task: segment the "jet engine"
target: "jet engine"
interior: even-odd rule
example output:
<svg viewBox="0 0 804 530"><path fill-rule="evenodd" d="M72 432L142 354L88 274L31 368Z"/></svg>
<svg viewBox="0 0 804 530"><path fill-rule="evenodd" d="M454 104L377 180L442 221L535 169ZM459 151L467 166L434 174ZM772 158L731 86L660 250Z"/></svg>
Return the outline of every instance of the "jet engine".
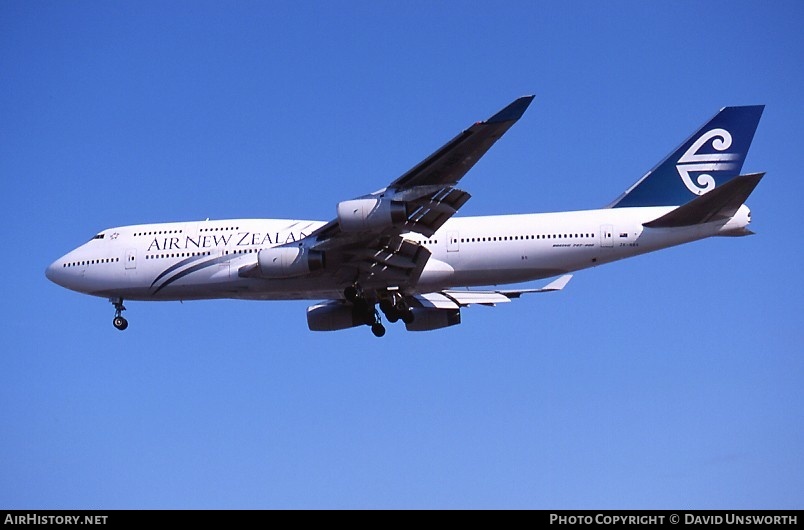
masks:
<svg viewBox="0 0 804 530"><path fill-rule="evenodd" d="M308 328L312 331L334 331L359 326L366 323L355 312L353 306L340 302L327 302L308 307L307 312L307 316Z"/></svg>
<svg viewBox="0 0 804 530"><path fill-rule="evenodd" d="M407 211L403 202L379 198L366 198L343 201L337 205L337 215L340 227L345 232L360 232L384 228L403 223L407 220Z"/></svg>
<svg viewBox="0 0 804 530"><path fill-rule="evenodd" d="M324 265L324 252L314 251L300 247L275 247L258 251L258 266L261 277L268 278L286 278L300 276L322 269Z"/></svg>
<svg viewBox="0 0 804 530"><path fill-rule="evenodd" d="M460 324L461 320L460 309L454 309L418 308L411 308L414 316L412 322L405 324L408 331L424 331L433 330Z"/></svg>

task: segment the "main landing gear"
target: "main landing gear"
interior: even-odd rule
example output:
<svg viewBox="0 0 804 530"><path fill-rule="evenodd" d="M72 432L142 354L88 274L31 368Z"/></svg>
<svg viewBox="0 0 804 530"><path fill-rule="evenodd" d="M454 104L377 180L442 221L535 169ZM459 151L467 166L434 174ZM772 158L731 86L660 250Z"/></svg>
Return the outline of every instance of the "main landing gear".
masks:
<svg viewBox="0 0 804 530"><path fill-rule="evenodd" d="M354 285L345 288L344 293L344 297L353 305L353 317L354 321L370 326L372 333L377 337L385 336L386 330L382 323L378 312L372 303L369 303L363 295L358 286Z"/></svg>
<svg viewBox="0 0 804 530"><path fill-rule="evenodd" d="M386 330L382 323L380 313L376 308L374 303L368 301L357 284L345 288L344 295L345 299L352 304L354 321L370 326L372 333L377 337L385 336ZM400 320L407 324L413 323L414 317L413 312L400 294L396 292L380 296L379 307L389 322L394 323Z"/></svg>
<svg viewBox="0 0 804 530"><path fill-rule="evenodd" d="M122 313L125 309L122 298L114 298L110 300L115 308L115 316L113 322L114 327L121 331L125 330L128 326L128 322L122 315Z"/></svg>
<svg viewBox="0 0 804 530"><path fill-rule="evenodd" d="M371 330L373 334L377 337L381 337L385 335L386 331L386 330L382 323L380 322L376 322L372 324L371 325Z"/></svg>
<svg viewBox="0 0 804 530"><path fill-rule="evenodd" d="M394 323L401 319L406 324L412 323L414 319L414 313L405 301L399 294L395 293L388 298L381 299L379 303L380 310L384 313L389 322Z"/></svg>

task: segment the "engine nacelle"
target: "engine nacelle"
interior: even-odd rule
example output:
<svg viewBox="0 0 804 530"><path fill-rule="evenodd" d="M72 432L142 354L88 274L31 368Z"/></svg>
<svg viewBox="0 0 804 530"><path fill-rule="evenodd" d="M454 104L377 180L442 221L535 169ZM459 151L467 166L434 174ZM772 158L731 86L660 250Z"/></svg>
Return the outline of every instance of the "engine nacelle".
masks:
<svg viewBox="0 0 804 530"><path fill-rule="evenodd" d="M360 232L384 228L403 223L407 220L407 211L403 202L379 198L366 198L343 201L337 205L337 216L341 230L345 232Z"/></svg>
<svg viewBox="0 0 804 530"><path fill-rule="evenodd" d="M413 321L405 326L408 331L424 331L433 330L460 324L461 320L460 309L413 308L411 308L414 316Z"/></svg>
<svg viewBox="0 0 804 530"><path fill-rule="evenodd" d="M260 276L266 278L286 278L305 275L320 269L324 268L324 252L314 251L301 247L275 247L258 251L258 264Z"/></svg>
<svg viewBox="0 0 804 530"><path fill-rule="evenodd" d="M362 320L356 316L352 306L341 302L327 302L308 307L307 312L307 316L308 328L312 331L332 331L350 328L365 324Z"/></svg>

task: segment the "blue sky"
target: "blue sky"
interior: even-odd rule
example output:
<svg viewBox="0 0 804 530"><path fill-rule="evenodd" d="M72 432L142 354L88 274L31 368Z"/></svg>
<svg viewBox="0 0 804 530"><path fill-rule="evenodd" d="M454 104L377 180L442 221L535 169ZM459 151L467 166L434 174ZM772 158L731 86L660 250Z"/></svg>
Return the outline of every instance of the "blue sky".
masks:
<svg viewBox="0 0 804 530"><path fill-rule="evenodd" d="M802 193L804 6L801 2L329 2L77 2L5 1L0 4L0 167L6 197L0 229L9 259L0 305L0 422L0 507L26 508L803 508L804 488L804 419L801 246L796 228ZM579 273L562 293L527 297L504 307L464 309L462 326L416 335L394 325L380 341L364 328L325 334L307 332L304 302L127 303L128 331L115 331L109 302L62 289L44 279L46 265L104 228L143 222L248 217L331 219L337 202L383 187L474 121L486 118L521 94L537 95L524 117L461 182L473 196L460 215L586 209L605 205L725 105L767 105L744 170L769 172L749 201L756 237L711 239Z"/></svg>

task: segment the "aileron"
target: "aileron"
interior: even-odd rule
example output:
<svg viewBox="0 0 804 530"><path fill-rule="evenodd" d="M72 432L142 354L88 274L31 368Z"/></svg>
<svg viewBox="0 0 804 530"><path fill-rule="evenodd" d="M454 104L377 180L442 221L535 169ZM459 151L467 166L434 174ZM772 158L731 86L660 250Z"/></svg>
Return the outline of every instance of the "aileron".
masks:
<svg viewBox="0 0 804 530"><path fill-rule="evenodd" d="M523 114L532 101L534 96L522 96L484 122L477 123L458 135L419 164L391 183L389 189L406 189L424 185L455 185L489 149Z"/></svg>

